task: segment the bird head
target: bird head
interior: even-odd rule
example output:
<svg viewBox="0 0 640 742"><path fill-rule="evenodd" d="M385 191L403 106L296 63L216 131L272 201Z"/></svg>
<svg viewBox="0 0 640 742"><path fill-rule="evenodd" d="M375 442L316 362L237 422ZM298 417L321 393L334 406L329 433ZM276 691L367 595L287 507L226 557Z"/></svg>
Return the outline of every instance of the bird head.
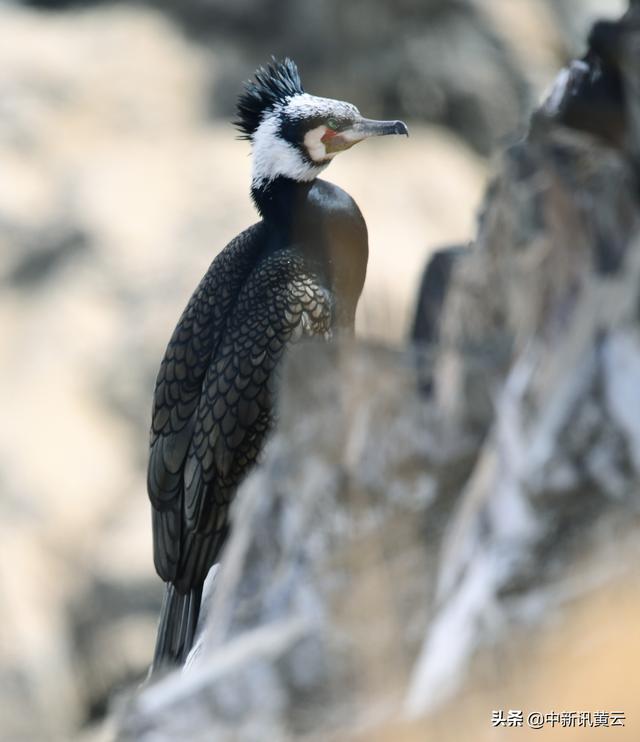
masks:
<svg viewBox="0 0 640 742"><path fill-rule="evenodd" d="M251 141L253 153L252 188L261 188L278 177L284 177L297 181L310 181L317 177L338 153L369 137L394 134L409 135L406 125L400 121L376 121L363 118L357 108L350 103L311 95L304 92L296 65L290 58L280 62L273 59L270 65L258 69L253 80L247 83L238 101L238 116L235 123L242 137Z"/></svg>

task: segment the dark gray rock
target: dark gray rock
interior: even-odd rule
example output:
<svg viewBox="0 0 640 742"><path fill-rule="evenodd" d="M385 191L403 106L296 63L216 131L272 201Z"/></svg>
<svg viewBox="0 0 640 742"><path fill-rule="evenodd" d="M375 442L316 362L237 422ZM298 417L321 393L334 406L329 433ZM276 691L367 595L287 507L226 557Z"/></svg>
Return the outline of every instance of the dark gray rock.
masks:
<svg viewBox="0 0 640 742"><path fill-rule="evenodd" d="M63 222L59 224L52 224L25 234L18 228L13 228L9 225L3 225L4 238L11 247L13 254L9 256L9 267L0 280L9 287L28 291L34 289L39 284L56 277L56 273L72 262L77 262L90 247L89 236L79 229Z"/></svg>
<svg viewBox="0 0 640 742"><path fill-rule="evenodd" d="M424 272L418 292L417 303L410 338L413 343L434 346L439 340L440 322L446 296L456 262L465 252L467 248L460 246L451 246L437 251L431 256Z"/></svg>

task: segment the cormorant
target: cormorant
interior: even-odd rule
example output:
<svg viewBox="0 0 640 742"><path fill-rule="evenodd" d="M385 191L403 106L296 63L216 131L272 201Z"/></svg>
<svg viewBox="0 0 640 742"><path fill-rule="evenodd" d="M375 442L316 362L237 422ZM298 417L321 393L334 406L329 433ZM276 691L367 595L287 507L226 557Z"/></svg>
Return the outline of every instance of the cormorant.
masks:
<svg viewBox="0 0 640 742"><path fill-rule="evenodd" d="M156 382L152 419L148 487L152 507L154 560L157 572L166 583L153 667L183 663L193 642L204 581L210 568L218 559L229 530L228 510L238 484L255 462L274 419L273 402L275 375L285 349L307 335L328 338L340 331L353 332L356 306L364 284L368 252L367 227L358 206L346 192L318 177L335 155L369 136L409 133L403 122L365 120L353 104L305 94L293 60L273 61L265 68L259 68L238 99L236 127L251 144L253 163L251 194L262 219L232 240L216 257L188 303L169 342Z"/></svg>

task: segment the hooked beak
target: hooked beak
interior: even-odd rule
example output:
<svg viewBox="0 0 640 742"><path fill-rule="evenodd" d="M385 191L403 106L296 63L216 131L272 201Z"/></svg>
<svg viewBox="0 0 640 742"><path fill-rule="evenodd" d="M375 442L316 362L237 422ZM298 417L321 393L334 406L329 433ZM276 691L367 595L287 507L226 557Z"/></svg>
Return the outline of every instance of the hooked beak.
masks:
<svg viewBox="0 0 640 742"><path fill-rule="evenodd" d="M338 132L328 132L322 140L325 145L327 153L332 153L342 151L365 139L375 136L396 135L402 135L409 136L408 127L401 121L383 121L371 120L362 118L356 121L348 128Z"/></svg>

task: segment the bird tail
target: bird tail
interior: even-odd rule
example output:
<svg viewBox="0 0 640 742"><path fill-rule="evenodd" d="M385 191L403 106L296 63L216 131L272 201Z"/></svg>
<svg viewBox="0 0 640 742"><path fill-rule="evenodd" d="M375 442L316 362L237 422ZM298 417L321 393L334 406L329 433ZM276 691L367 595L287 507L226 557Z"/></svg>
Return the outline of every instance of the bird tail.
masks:
<svg viewBox="0 0 640 742"><path fill-rule="evenodd" d="M183 665L193 644L197 626L200 609L202 590L200 586L193 588L185 594L179 593L171 583L166 583L161 610L153 661L150 674L162 669L168 670L173 667Z"/></svg>

